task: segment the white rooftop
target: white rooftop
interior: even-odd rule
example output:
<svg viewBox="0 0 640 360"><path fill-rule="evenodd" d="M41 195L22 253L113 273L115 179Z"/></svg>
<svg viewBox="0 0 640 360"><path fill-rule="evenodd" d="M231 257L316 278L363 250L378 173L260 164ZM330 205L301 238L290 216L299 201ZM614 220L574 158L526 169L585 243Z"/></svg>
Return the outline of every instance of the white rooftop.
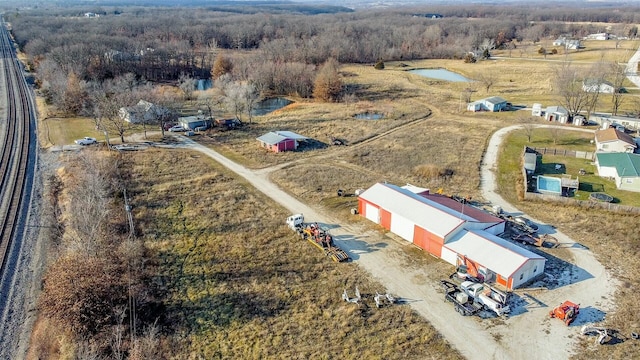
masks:
<svg viewBox="0 0 640 360"><path fill-rule="evenodd" d="M413 222L419 226L442 238L467 221L475 221L475 219L433 201L429 200L406 189L390 184L377 183L360 195L361 198L379 206L384 209Z"/></svg>
<svg viewBox="0 0 640 360"><path fill-rule="evenodd" d="M464 230L454 235L444 246L457 253L465 256L482 266L486 267L503 276L511 276L526 262L530 259L540 259L544 260L544 258L517 245L511 243L501 238L483 231L468 231Z"/></svg>

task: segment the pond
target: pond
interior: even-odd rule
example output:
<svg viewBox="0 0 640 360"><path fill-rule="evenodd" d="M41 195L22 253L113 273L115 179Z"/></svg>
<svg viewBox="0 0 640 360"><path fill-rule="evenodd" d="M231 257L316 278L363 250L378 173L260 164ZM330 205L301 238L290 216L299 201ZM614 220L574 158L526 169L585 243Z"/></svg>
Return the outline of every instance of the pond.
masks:
<svg viewBox="0 0 640 360"><path fill-rule="evenodd" d="M435 69L419 69L411 70L408 72L415 74L425 77L453 82L468 82L473 81L457 73L449 71L445 69L441 68Z"/></svg>
<svg viewBox="0 0 640 360"><path fill-rule="evenodd" d="M274 111L282 108L294 102L285 98L277 97L273 98L266 99L257 103L252 113L254 116L258 116L265 115Z"/></svg>
<svg viewBox="0 0 640 360"><path fill-rule="evenodd" d="M197 90L199 91L203 91L211 88L212 87L212 83L211 79L200 79L198 80L197 81Z"/></svg>
<svg viewBox="0 0 640 360"><path fill-rule="evenodd" d="M354 115L355 120L356 119L363 120L378 120L383 118L385 116L381 113L371 112L363 112L365 113L361 113Z"/></svg>

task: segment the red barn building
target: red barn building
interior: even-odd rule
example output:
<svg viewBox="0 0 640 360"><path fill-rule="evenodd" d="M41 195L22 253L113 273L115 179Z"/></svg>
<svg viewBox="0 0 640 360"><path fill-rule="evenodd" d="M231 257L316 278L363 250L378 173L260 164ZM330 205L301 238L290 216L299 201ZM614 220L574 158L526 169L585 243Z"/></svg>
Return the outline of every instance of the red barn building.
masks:
<svg viewBox="0 0 640 360"><path fill-rule="evenodd" d="M291 151L296 150L300 141L304 141L308 138L290 131L274 131L263 135L257 138L260 143L261 147L266 148L274 152Z"/></svg>
<svg viewBox="0 0 640 360"><path fill-rule="evenodd" d="M509 289L513 289L543 274L545 259L527 250L498 237L506 229L504 220L493 216L481 210L441 195L429 194L423 191L418 194L406 188L388 184L378 183L360 194L358 201L358 212L366 218L384 227L393 233L455 266L459 265L460 259L470 261L488 281L494 281Z"/></svg>

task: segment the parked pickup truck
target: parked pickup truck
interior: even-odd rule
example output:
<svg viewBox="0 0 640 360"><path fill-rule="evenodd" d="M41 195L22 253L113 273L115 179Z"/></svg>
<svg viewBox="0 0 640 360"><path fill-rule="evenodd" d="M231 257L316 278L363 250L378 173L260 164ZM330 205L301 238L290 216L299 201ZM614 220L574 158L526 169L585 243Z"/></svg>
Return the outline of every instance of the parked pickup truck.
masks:
<svg viewBox="0 0 640 360"><path fill-rule="evenodd" d="M477 303L481 304L485 308L494 312L499 316L506 316L510 311L510 307L506 303L506 297L503 299L497 296L492 297L492 293L491 289L487 289L484 284L472 282L473 281L463 281L460 287L465 293Z"/></svg>

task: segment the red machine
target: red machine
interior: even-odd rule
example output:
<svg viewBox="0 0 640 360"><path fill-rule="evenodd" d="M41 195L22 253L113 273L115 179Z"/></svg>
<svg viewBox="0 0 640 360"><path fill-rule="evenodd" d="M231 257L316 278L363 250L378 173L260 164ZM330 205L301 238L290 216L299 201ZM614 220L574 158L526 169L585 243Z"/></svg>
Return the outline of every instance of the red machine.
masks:
<svg viewBox="0 0 640 360"><path fill-rule="evenodd" d="M565 301L564 303L552 310L549 314L552 318L554 317L564 321L565 325L570 325L575 319L579 313L579 305L569 301Z"/></svg>

